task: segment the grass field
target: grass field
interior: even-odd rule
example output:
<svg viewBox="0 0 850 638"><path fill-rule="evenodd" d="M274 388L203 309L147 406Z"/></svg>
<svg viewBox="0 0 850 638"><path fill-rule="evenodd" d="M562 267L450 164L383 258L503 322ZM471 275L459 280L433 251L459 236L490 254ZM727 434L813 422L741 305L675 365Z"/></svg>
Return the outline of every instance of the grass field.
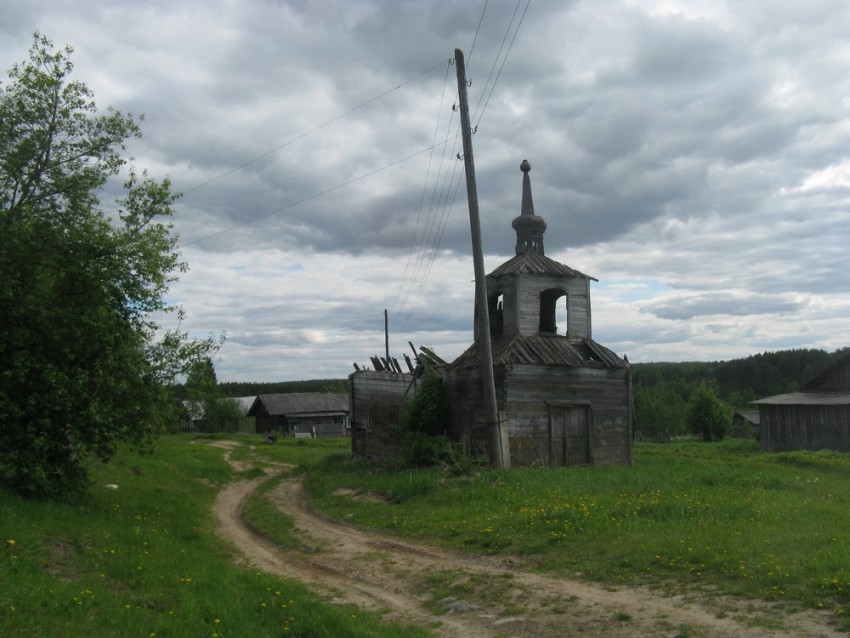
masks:
<svg viewBox="0 0 850 638"><path fill-rule="evenodd" d="M828 609L845 623L850 601L850 456L831 452L762 454L753 442L735 440L718 443L637 444L634 467L554 468L518 468L507 471L479 470L473 477L455 476L443 469L390 470L333 456L309 474L309 485L319 509L358 525L387 529L404 536L425 538L468 553L509 553L521 555L544 571L622 584L651 585L674 590L691 586L704 594L712 592L785 602L791 607ZM381 496L353 501L343 487L362 495Z"/></svg>
<svg viewBox="0 0 850 638"><path fill-rule="evenodd" d="M350 459L347 441L286 440L273 446L235 447L232 457L298 465L320 510L350 522L436 543L470 554L512 553L544 571L605 582L781 601L790 608L824 608L845 624L850 602L850 456L828 452L763 454L750 442L637 444L634 466L569 469L518 468L507 471L480 469L470 476L457 476L450 468L388 469ZM241 477L222 460L222 450L203 445L203 438L163 437L155 455L143 457L122 451L111 463L92 467L95 484L83 503L32 503L0 491L0 636L379 636L416 635L415 630L390 626L358 610L327 606L298 584L235 566L230 549L216 537L210 508L220 486ZM287 522L259 492L247 510L253 524L284 544L291 542ZM106 483L117 483L119 490L103 489Z"/></svg>
<svg viewBox="0 0 850 638"><path fill-rule="evenodd" d="M0 637L173 637L366 636L426 635L410 628L393 627L359 610L326 605L299 584L236 566L230 550L216 536L210 509L220 485L239 478L222 459L222 451L181 437L164 437L153 457L121 452L111 463L90 468L96 484L84 502L61 504L28 502L0 490ZM303 447L285 454L290 462L308 462L329 452L321 447ZM103 489L104 484L118 484L118 490ZM235 453L247 455L247 447Z"/></svg>

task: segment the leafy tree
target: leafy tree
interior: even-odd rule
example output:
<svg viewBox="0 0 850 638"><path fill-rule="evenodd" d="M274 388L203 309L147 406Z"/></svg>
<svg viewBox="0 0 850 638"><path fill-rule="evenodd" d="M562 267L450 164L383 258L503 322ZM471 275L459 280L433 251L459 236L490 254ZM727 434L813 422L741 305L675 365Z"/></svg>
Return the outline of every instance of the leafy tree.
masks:
<svg viewBox="0 0 850 638"><path fill-rule="evenodd" d="M732 411L717 395L714 383L703 381L688 402L686 416L686 423L690 431L699 436L705 441L719 441L731 430Z"/></svg>
<svg viewBox="0 0 850 638"><path fill-rule="evenodd" d="M242 410L238 402L233 399L223 396L222 390L218 384L212 359L208 356L198 360L194 363L189 371L184 388L185 400L188 404L188 409L193 413L201 416L203 430L207 432L229 432L238 430L239 419L243 416Z"/></svg>
<svg viewBox="0 0 850 638"><path fill-rule="evenodd" d="M164 297L170 283L184 270L168 220L177 196L171 192L169 180L158 182L134 170L122 155L127 139L140 136L139 120L112 110L99 115L92 94L84 84L71 80L71 47L56 51L51 41L36 32L27 60L10 68L8 85L0 88L0 320L5 334L0 342L0 483L26 495L55 497L85 487L88 459L108 459L122 440L147 449L176 402L171 386L175 376L185 373L189 363L214 348L213 339L191 341L180 330L161 333L151 314L168 310ZM101 208L99 195L110 178L124 174L123 196L110 211Z"/></svg>

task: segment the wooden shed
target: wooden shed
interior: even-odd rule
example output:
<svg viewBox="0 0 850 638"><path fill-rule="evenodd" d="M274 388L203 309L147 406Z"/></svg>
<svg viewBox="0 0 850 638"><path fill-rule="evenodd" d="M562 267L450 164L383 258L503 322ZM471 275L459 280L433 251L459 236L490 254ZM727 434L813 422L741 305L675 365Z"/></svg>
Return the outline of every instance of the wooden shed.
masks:
<svg viewBox="0 0 850 638"><path fill-rule="evenodd" d="M511 465L521 466L539 465L560 466L632 463L631 374L628 362L592 339L590 289L591 277L545 256L543 237L547 223L534 212L528 162L524 160L521 214L512 221L517 236L515 256L486 276L486 281L498 411L506 433ZM452 414L450 435L465 442L473 452L486 453L489 439L484 416L480 345L477 333L473 345L442 371Z"/></svg>
<svg viewBox="0 0 850 638"><path fill-rule="evenodd" d="M850 453L850 349L836 363L803 387L799 392L777 395L752 402L759 409L762 449L766 451L813 450L828 449Z"/></svg>
<svg viewBox="0 0 850 638"><path fill-rule="evenodd" d="M735 438L747 438L756 440L760 440L760 416L758 410L738 410L733 413L731 436Z"/></svg>
<svg viewBox="0 0 850 638"><path fill-rule="evenodd" d="M349 423L349 395L342 393L281 393L277 394L259 394L246 415L255 418L256 433L278 433L282 436L313 438L347 436Z"/></svg>
<svg viewBox="0 0 850 638"><path fill-rule="evenodd" d="M413 396L415 389L413 374L388 371L359 370L349 376L352 451L355 455L378 460L395 460L401 456L401 447L396 428L400 416L405 405Z"/></svg>

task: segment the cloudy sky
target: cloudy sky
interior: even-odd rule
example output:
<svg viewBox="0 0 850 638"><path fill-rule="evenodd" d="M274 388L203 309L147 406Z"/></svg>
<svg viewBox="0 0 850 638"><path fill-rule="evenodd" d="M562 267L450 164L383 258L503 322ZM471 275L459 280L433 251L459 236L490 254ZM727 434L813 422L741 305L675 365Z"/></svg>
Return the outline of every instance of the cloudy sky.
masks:
<svg viewBox="0 0 850 638"><path fill-rule="evenodd" d="M145 115L144 138L130 147L135 163L185 193L174 220L190 270L170 292L188 315L182 327L199 336L227 332L217 365L219 379L268 381L343 377L384 350L384 308L389 312L391 354L399 358L413 344L432 346L447 360L459 355L472 340L473 266L460 144L454 48L465 51L486 267L488 272L513 255L512 219L520 212L522 159L529 159L536 212L547 220L546 255L596 278L592 290L594 340L635 361L721 360L781 349L818 347L832 351L850 344L850 4L843 0L463 0L181 0L153 1L1 0L0 59L5 69L25 57L35 30L74 50L75 77L93 89L99 105Z"/></svg>

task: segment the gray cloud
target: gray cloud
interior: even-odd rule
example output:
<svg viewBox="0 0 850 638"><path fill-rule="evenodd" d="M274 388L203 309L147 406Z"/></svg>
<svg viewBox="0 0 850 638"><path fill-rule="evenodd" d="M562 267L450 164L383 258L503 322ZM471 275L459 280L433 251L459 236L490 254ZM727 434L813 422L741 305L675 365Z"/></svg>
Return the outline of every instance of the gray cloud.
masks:
<svg viewBox="0 0 850 638"><path fill-rule="evenodd" d="M171 293L189 311L189 329L198 334L226 330L230 336L220 363L220 378L280 379L346 375L352 362L382 349L382 309L389 308L401 351L410 337L455 356L471 341L470 239L457 124L455 68L447 64L456 46L467 56L484 246L490 268L511 255L515 239L509 223L520 212L520 160L529 158L536 211L547 219L546 253L601 280L594 293L594 336L634 360L729 358L778 347L836 347L848 344L850 196L850 82L844 57L850 10L842 0L810 2L562 2L538 0L531 4L505 62L507 25L520 19L514 2L490 1L476 36L485 3L262 1L238 6L219 2L85 4L43 0L7 7L0 30L0 51L7 67L25 55L33 29L76 48L77 78L89 84L101 104L145 115L144 138L129 147L138 164L185 192L175 220L191 269Z"/></svg>

